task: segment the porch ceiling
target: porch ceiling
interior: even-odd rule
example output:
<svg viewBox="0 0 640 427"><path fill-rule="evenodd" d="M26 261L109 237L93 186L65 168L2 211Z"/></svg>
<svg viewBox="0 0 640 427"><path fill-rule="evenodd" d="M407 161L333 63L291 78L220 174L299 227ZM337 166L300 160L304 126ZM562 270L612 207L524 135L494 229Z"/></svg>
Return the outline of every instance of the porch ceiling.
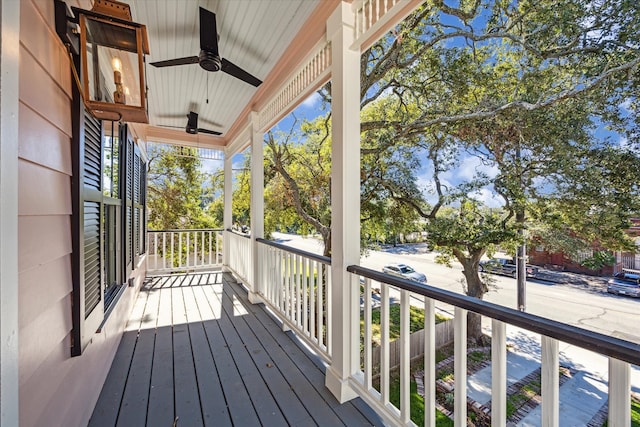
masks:
<svg viewBox="0 0 640 427"><path fill-rule="evenodd" d="M148 89L149 126L139 126L144 139L161 141L180 140L188 145L223 146L228 144L246 121L246 114L270 96L282 83L288 73L309 51L299 47L312 46L323 36L326 18L339 1L332 0L201 0L196 2L180 0L166 0L155 2L144 0L129 0L134 20L147 25L151 53L147 58L146 68ZM223 72L207 72L196 64L159 68L147 65L152 62L199 55L199 5L217 14L220 55L264 81L258 89ZM191 109L199 114L199 127L216 130L223 133L222 138L203 134L189 135L184 130L187 120L186 115Z"/></svg>

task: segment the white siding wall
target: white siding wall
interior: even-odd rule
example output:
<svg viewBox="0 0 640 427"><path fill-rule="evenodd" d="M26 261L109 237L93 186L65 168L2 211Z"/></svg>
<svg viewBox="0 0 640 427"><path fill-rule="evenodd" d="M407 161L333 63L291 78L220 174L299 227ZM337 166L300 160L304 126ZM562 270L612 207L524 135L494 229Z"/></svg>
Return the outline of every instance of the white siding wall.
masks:
<svg viewBox="0 0 640 427"><path fill-rule="evenodd" d="M18 216L19 328L19 389L21 426L83 426L87 423L116 349L135 293L134 288L128 288L102 332L96 335L84 354L74 358L70 358L71 308L72 279L71 274L71 197L70 178L72 173L71 154L71 82L68 55L54 30L54 2L50 0L21 0L19 112Z"/></svg>

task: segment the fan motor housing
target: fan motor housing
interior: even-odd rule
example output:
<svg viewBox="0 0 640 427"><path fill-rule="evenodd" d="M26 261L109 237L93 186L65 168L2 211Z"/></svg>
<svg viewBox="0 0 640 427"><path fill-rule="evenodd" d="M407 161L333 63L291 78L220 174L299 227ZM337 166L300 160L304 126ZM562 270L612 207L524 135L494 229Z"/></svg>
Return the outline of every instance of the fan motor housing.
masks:
<svg viewBox="0 0 640 427"><path fill-rule="evenodd" d="M221 61L220 57L210 52L205 51L201 49L199 56L199 65L204 69L208 71L215 72L221 70Z"/></svg>

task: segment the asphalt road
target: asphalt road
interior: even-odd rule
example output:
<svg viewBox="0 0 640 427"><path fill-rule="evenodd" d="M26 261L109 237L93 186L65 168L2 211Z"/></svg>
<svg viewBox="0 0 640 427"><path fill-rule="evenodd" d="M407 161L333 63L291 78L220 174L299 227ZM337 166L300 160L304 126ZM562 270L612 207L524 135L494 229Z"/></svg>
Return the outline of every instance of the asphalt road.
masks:
<svg viewBox="0 0 640 427"><path fill-rule="evenodd" d="M640 299L610 295L601 287L578 288L570 283L554 283L532 280L528 280L526 291L527 312L608 335L614 336L640 344ZM384 264L391 262L402 262L427 275L429 285L459 293L463 292L462 281L463 277L461 267L456 263L450 268L435 262L436 253L410 246L389 249L384 251L371 251L361 257L361 265L379 271ZM485 296L485 300L509 307L516 308L516 282L513 278L495 275L491 275L496 280L489 293ZM294 235L276 233L274 237L284 244L314 253L322 253L322 244L318 240ZM449 311L451 307L439 306L445 311Z"/></svg>

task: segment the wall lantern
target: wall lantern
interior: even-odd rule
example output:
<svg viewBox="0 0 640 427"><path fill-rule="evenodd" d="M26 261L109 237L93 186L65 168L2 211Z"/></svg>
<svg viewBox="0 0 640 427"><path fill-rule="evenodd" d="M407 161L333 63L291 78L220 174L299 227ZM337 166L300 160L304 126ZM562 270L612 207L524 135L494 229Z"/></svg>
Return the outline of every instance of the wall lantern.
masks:
<svg viewBox="0 0 640 427"><path fill-rule="evenodd" d="M130 122L148 123L148 119L144 65L144 54L150 54L146 26L133 22L129 5L114 0L96 0L91 11L74 7L68 8L64 2L56 0L56 31L72 52L80 56L80 89L85 105L97 119Z"/></svg>

